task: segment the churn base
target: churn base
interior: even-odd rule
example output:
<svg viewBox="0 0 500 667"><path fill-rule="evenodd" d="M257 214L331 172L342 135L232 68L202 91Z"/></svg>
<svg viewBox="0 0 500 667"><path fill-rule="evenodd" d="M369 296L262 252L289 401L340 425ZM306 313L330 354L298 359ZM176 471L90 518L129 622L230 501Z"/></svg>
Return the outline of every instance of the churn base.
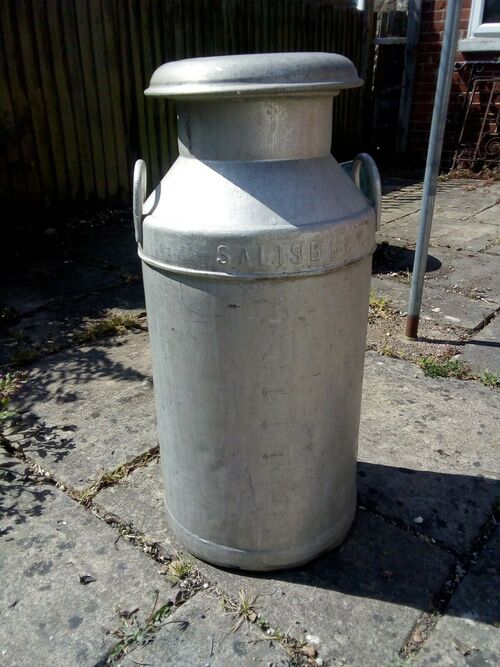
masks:
<svg viewBox="0 0 500 667"><path fill-rule="evenodd" d="M298 567L314 559L323 553L332 550L341 544L346 537L353 523L356 512L356 502L353 502L349 513L344 516L342 520L337 522L333 531L323 535L312 544L295 546L285 550L261 550L257 551L237 549L208 541L194 534L177 522L166 507L168 521L175 535L191 554L204 561L220 567L252 571L271 571Z"/></svg>

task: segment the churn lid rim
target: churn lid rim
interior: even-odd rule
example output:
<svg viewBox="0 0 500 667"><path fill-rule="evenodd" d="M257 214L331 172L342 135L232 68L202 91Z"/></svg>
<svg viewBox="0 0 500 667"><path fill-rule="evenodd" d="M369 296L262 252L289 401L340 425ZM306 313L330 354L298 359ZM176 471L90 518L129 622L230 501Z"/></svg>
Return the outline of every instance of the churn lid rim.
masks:
<svg viewBox="0 0 500 667"><path fill-rule="evenodd" d="M363 82L358 76L356 68L350 60L340 54L317 52L301 52L297 53L282 53L250 54L187 59L169 62L159 67L153 74L149 88L144 93L149 96L182 97L225 97L320 93L336 93L343 89L362 86Z"/></svg>

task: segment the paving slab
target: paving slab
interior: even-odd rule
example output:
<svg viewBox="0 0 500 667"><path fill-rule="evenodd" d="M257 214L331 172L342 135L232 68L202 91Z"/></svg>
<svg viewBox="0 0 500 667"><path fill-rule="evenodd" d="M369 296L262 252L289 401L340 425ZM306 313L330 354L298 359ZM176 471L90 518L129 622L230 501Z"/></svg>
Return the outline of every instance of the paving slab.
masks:
<svg viewBox="0 0 500 667"><path fill-rule="evenodd" d="M26 455L56 477L58 481L75 489L85 489L104 472L110 471L157 445L149 348L147 334L141 333L110 339L94 346L70 349L42 360L31 367L28 380L16 399L15 406L23 411L25 428L16 438Z"/></svg>
<svg viewBox="0 0 500 667"><path fill-rule="evenodd" d="M474 251L480 251L497 242L500 234L498 225L479 221L479 217L465 221L456 217L447 217L436 214L433 221L430 242L430 246L444 246L459 249L468 249ZM411 242L416 242L418 228L418 215L412 214L384 225L381 232L386 236Z"/></svg>
<svg viewBox="0 0 500 667"><path fill-rule="evenodd" d="M472 368L481 373L487 370L500 376L500 316L497 315L491 322L468 342L461 351L461 358L465 361L469 363Z"/></svg>
<svg viewBox="0 0 500 667"><path fill-rule="evenodd" d="M431 281L426 281L422 299L421 318L430 321L447 326L459 327L471 330L480 325L494 312L497 307L496 303L489 303L483 300L470 298L466 296L434 287ZM382 278L372 275L371 286L378 296L382 296L390 300L392 306L402 313L406 313L411 286L390 278Z"/></svg>
<svg viewBox="0 0 500 667"><path fill-rule="evenodd" d="M1 307L12 309L18 314L23 315L51 304L69 300L97 289L101 289L116 284L122 280L115 272L96 266L85 265L71 259L50 260L41 260L23 271L19 270L2 284L0 299Z"/></svg>
<svg viewBox="0 0 500 667"><path fill-rule="evenodd" d="M153 637L151 643L137 649L120 661L121 667L134 667L139 664L146 664L152 667L160 667L185 665L195 667L207 665L211 667L248 666L269 666L278 667L290 665L285 650L274 642L266 641L264 635L253 626L245 622L238 629L234 630L237 621L221 608L221 600L208 592L200 592L169 616L168 621Z"/></svg>
<svg viewBox="0 0 500 667"><path fill-rule="evenodd" d="M200 562L198 567L215 584L233 596L243 589L250 595L257 595L256 608L268 622L285 630L291 627L291 634L315 637L320 658L328 664L377 666L388 664L401 647L421 612L427 608L433 595L440 588L448 573L453 560L448 554L365 512L359 512L349 535L341 547L318 558L300 569L284 571L263 576L225 571Z"/></svg>
<svg viewBox="0 0 500 667"><path fill-rule="evenodd" d="M100 230L97 237L84 237L75 249L75 256L80 262L104 267L139 276L141 272L141 264L137 252L132 215L128 215L128 224L124 224L107 229Z"/></svg>
<svg viewBox="0 0 500 667"><path fill-rule="evenodd" d="M485 183L479 184L475 188L469 184L460 186L450 182L450 186L446 188L442 187L438 189L434 210L434 215L437 218L447 218L459 220L468 220L473 218L474 216L481 217L485 214L495 221L495 215L490 215L490 210L496 209L498 215L500 212L500 207L498 207L498 201L500 197L500 187L494 183Z"/></svg>
<svg viewBox="0 0 500 667"><path fill-rule="evenodd" d="M480 211L472 216L471 216L470 220L473 221L477 220L484 223L500 225L500 191L498 194L498 199L495 205L485 208Z"/></svg>
<svg viewBox="0 0 500 667"><path fill-rule="evenodd" d="M456 592L444 617L440 619L430 637L417 655L413 664L417 667L479 667L494 666L500 664L500 633L498 627L500 616L500 532L497 527L496 533L486 545L477 564L467 574Z"/></svg>
<svg viewBox="0 0 500 667"><path fill-rule="evenodd" d="M500 196L500 186L493 182L477 181L472 184L470 180L458 179L438 183L435 205L435 216L460 220L480 214L487 209L498 204ZM384 194L382 200L382 225L399 219L412 213L417 214L420 208L422 196L422 182L409 184L405 181L395 182L384 188ZM485 216L498 224L493 211Z"/></svg>
<svg viewBox="0 0 500 667"><path fill-rule="evenodd" d="M425 277L426 285L431 287L458 294L471 299L484 300L484 305L496 307L500 306L500 276L498 259L490 254L468 251L458 251L442 247L433 247L430 251L428 258ZM404 242L378 235L378 244L373 263L373 272L380 278L393 278L400 281L406 279L406 284L409 288L409 281L407 272L411 272L413 268L415 252L413 248L407 248Z"/></svg>
<svg viewBox="0 0 500 667"><path fill-rule="evenodd" d="M234 597L242 589L250 596L257 595L256 609L271 625L302 639L308 634L318 638L319 657L343 665L384 665L396 654L422 609L426 607L432 595L443 582L453 559L449 554L361 510L350 534L342 546L299 569L259 576L235 571L228 571L197 561L198 567L210 582ZM137 528L161 541L167 549L182 549L168 529L162 503L153 501L159 481L159 470L155 467L156 482L143 485L133 481L120 484L122 490L115 498L107 490L97 495L96 503L125 518L130 515L141 521ZM143 468L134 472L136 477L145 475Z"/></svg>
<svg viewBox="0 0 500 667"><path fill-rule="evenodd" d="M157 459L146 466L136 469L120 482L101 491L94 499L94 504L100 509L115 516L120 520L124 520L140 530L151 541L159 543L167 554L172 554L179 546L167 522L164 504L164 491L159 460Z"/></svg>
<svg viewBox="0 0 500 667"><path fill-rule="evenodd" d="M500 484L497 480L469 475L450 474L363 462L361 460L358 464L358 502L360 506L397 522L399 526L430 539L451 550L458 555L462 555L470 550L476 537L489 518L496 499L500 494Z"/></svg>
<svg viewBox="0 0 500 667"><path fill-rule="evenodd" d="M75 333L82 329L88 321L105 317L113 313L139 316L145 313L144 291L142 281L135 280L102 290L89 293L77 299L50 305L15 322L0 338L0 364L8 364L19 350L31 349L62 348L73 344Z"/></svg>
<svg viewBox="0 0 500 667"><path fill-rule="evenodd" d="M426 284L431 287L440 288L447 291L452 291L467 297L484 301L485 305L497 307L500 305L500 275L498 258L484 253L476 253L464 251L450 253L449 249L439 248L432 248L432 255L441 263L441 267L435 271L431 271L426 274Z"/></svg>
<svg viewBox="0 0 500 667"><path fill-rule="evenodd" d="M466 552L480 529L490 515L492 506L500 493L499 392L475 382L428 378L412 363L368 353L366 357L363 399L359 445L358 484L359 504L435 541L458 553ZM99 493L94 501L101 507L127 521L163 545L168 553L176 549L176 543L165 521L160 468L156 462L134 472L118 484Z"/></svg>
<svg viewBox="0 0 500 667"><path fill-rule="evenodd" d="M498 437L500 430L500 392L475 381L467 381L450 378L430 378L425 376L420 368L410 362L381 356L368 351L366 357L361 416L359 458L365 462L389 466L396 465L413 470L486 477L500 480L500 443Z"/></svg>
<svg viewBox="0 0 500 667"><path fill-rule="evenodd" d="M0 569L2 581L0 640L0 664L12 667L32 667L36 665L50 665L56 667L75 665L92 667L105 657L106 653L117 641L111 632L123 624L116 611L137 610L138 621L142 623L152 609L157 590L162 604L172 596L171 585L158 574L159 565L124 540L116 541L116 532L107 525L56 488L29 477L24 465L15 459L2 455L0 462L0 476L2 519L0 535Z"/></svg>

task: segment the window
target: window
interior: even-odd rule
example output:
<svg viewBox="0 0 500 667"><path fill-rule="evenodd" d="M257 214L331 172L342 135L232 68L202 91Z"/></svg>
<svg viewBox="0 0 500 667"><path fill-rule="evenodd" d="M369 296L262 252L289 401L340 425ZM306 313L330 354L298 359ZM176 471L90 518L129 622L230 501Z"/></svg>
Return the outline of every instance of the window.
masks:
<svg viewBox="0 0 500 667"><path fill-rule="evenodd" d="M461 41L459 47L461 51L500 51L500 0L473 0L471 9L467 39Z"/></svg>

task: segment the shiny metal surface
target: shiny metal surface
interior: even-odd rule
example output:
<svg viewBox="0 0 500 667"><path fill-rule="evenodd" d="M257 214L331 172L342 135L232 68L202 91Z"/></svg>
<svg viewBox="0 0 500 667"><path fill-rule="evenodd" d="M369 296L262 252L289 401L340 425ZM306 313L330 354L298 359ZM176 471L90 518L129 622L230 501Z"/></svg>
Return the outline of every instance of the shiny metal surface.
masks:
<svg viewBox="0 0 500 667"><path fill-rule="evenodd" d="M266 570L298 565L343 541L355 514L355 470L372 251L375 246L375 210L330 154L332 96L314 91L316 59L308 72L309 54L301 54L302 75L313 87L309 95L248 98L229 99L225 88L221 99L182 101L178 104L180 157L144 204L139 249L142 259L152 352L155 393L168 518L179 539L194 554L218 565L256 570ZM274 68L277 81L288 77L284 60L268 55L270 69ZM237 80L233 56L229 76ZM224 56L217 66L224 70Z"/></svg>

